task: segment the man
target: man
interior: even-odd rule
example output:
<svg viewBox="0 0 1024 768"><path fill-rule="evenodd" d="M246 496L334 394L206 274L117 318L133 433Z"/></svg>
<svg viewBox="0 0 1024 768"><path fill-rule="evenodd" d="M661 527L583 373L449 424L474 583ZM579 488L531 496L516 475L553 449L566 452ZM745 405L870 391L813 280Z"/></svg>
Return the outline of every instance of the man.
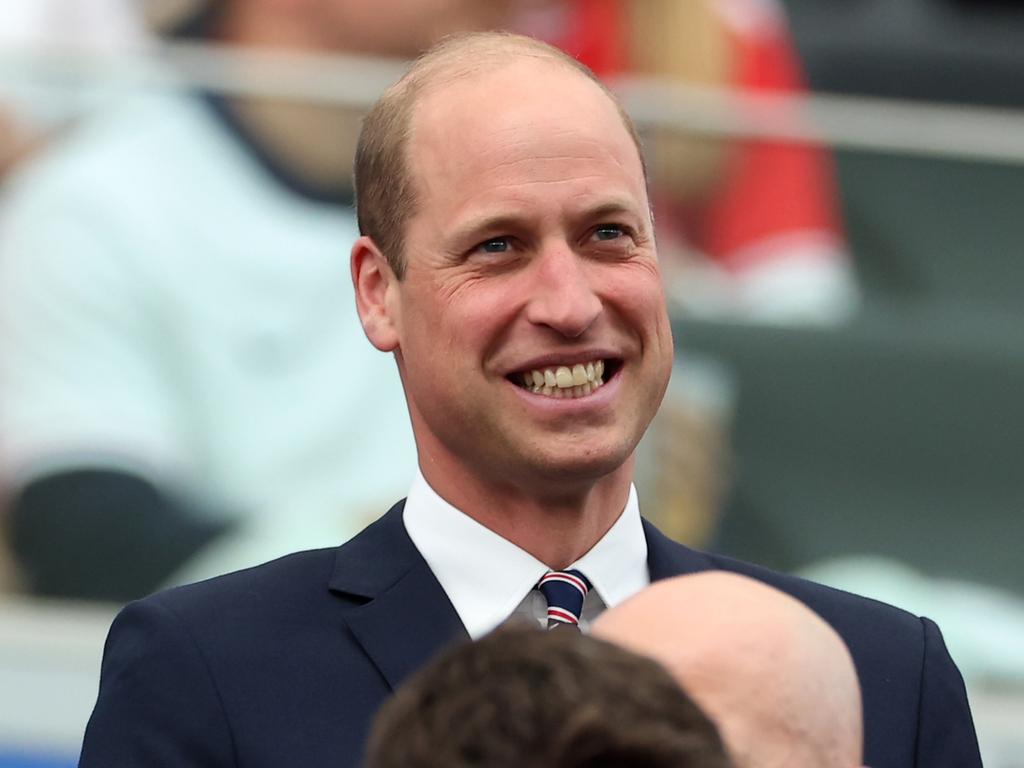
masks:
<svg viewBox="0 0 1024 768"><path fill-rule="evenodd" d="M729 768L730 764L714 725L659 664L606 642L565 632L538 632L533 626L504 627L475 642L462 644L443 653L416 674L381 708L369 738L364 768L523 768L592 768L622 766L633 768Z"/></svg>
<svg viewBox="0 0 1024 768"><path fill-rule="evenodd" d="M843 636L859 668L866 706L866 760L877 768L979 766L980 762L962 682L934 624L883 605L674 544L642 521L630 480L634 449L662 398L672 361L672 342L661 288L642 164L629 121L597 80L556 50L526 38L489 34L457 38L432 50L383 96L365 121L356 158L357 211L363 236L353 245L351 263L359 315L373 345L394 354L406 393L421 471L406 500L341 548L296 555L248 571L148 598L130 606L115 621L106 649L98 701L86 735L81 766L200 764L208 766L351 766L358 760L371 718L388 694L443 646L458 638L478 638L515 614L585 627L604 607L618 604L654 580L690 572L723 569L745 573L787 591L817 612Z"/></svg>
<svg viewBox="0 0 1024 768"><path fill-rule="evenodd" d="M664 665L718 726L737 768L853 768L861 766L863 734L861 701L856 669L842 640L827 623L794 598L747 577L725 572L709 572L660 581L622 604L602 614L594 626L594 635L647 655Z"/></svg>

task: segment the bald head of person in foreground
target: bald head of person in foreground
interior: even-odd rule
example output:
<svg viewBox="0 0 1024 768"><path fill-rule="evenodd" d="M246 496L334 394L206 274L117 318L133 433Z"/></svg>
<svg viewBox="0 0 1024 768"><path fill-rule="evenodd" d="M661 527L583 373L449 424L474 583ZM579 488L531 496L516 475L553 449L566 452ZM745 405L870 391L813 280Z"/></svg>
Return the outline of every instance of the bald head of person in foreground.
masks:
<svg viewBox="0 0 1024 768"><path fill-rule="evenodd" d="M861 765L863 732L859 682L850 654L838 634L820 617L794 598L749 578L725 572L709 572L660 581L619 606L605 612L594 625L592 634L653 658L666 667L717 725L738 768L854 768Z"/></svg>

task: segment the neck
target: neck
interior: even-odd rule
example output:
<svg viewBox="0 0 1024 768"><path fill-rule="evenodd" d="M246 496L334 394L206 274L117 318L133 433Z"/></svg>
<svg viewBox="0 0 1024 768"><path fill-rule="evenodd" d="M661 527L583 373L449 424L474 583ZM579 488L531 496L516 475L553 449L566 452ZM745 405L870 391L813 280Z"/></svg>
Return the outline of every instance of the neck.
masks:
<svg viewBox="0 0 1024 768"><path fill-rule="evenodd" d="M217 17L215 28L208 30L206 35L230 44L256 48L286 50L305 52L329 52L332 41L327 37L330 27L312 15L309 9L290 8L288 3L260 2L238 0L230 3Z"/></svg>
<svg viewBox="0 0 1024 768"><path fill-rule="evenodd" d="M350 183L360 115L352 110L333 105L305 101L250 97L231 100L232 110L244 123L265 152L310 186L317 188L338 188ZM246 2L231 3L218 20L216 28L209 31L210 37L229 44L267 50L329 53L332 49L328 41L321 38L317 28L325 26L310 23L302 14L291 12L287 3L250 3Z"/></svg>
<svg viewBox="0 0 1024 768"><path fill-rule="evenodd" d="M425 479L434 491L449 503L492 531L515 544L552 569L564 569L588 552L618 520L628 500L633 469L632 457L614 471L597 479L553 479L546 483L517 483L506 479L484 478L452 466L438 457L424 456L421 452L420 467Z"/></svg>
<svg viewBox="0 0 1024 768"><path fill-rule="evenodd" d="M317 188L328 189L343 187L350 183L359 119L356 113L336 106L255 98L232 100L231 108L266 152L309 186Z"/></svg>

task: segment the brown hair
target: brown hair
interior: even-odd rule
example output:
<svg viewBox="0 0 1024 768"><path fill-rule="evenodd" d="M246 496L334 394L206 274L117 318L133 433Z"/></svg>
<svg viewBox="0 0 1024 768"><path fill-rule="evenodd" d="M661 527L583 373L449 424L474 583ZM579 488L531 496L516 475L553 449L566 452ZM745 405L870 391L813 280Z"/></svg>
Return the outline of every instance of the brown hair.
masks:
<svg viewBox="0 0 1024 768"><path fill-rule="evenodd" d="M400 279L404 273L404 231L406 222L418 203L407 156L412 117L419 99L430 87L506 65L516 58L543 59L578 72L599 86L615 104L643 162L640 140L634 124L616 98L588 67L553 46L525 36L502 32L480 32L456 35L446 38L419 57L401 79L386 90L364 119L356 151L354 175L357 218L360 232L373 240L386 257L391 268Z"/></svg>
<svg viewBox="0 0 1024 768"><path fill-rule="evenodd" d="M365 768L612 768L730 768L716 728L659 664L609 643L567 630L543 631L524 625L503 628L480 640L450 649L411 678L380 710L369 739Z"/></svg>

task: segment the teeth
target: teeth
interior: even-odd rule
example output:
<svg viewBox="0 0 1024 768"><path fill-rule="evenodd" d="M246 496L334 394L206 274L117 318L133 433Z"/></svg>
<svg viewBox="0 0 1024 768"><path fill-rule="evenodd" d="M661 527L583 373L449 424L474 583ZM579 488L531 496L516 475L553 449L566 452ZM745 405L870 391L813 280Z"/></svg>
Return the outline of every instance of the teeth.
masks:
<svg viewBox="0 0 1024 768"><path fill-rule="evenodd" d="M604 361L599 359L583 364L575 364L571 366L558 366L551 368L532 370L521 374L521 380L525 388L536 394L558 398L573 398L587 396L603 385Z"/></svg>

